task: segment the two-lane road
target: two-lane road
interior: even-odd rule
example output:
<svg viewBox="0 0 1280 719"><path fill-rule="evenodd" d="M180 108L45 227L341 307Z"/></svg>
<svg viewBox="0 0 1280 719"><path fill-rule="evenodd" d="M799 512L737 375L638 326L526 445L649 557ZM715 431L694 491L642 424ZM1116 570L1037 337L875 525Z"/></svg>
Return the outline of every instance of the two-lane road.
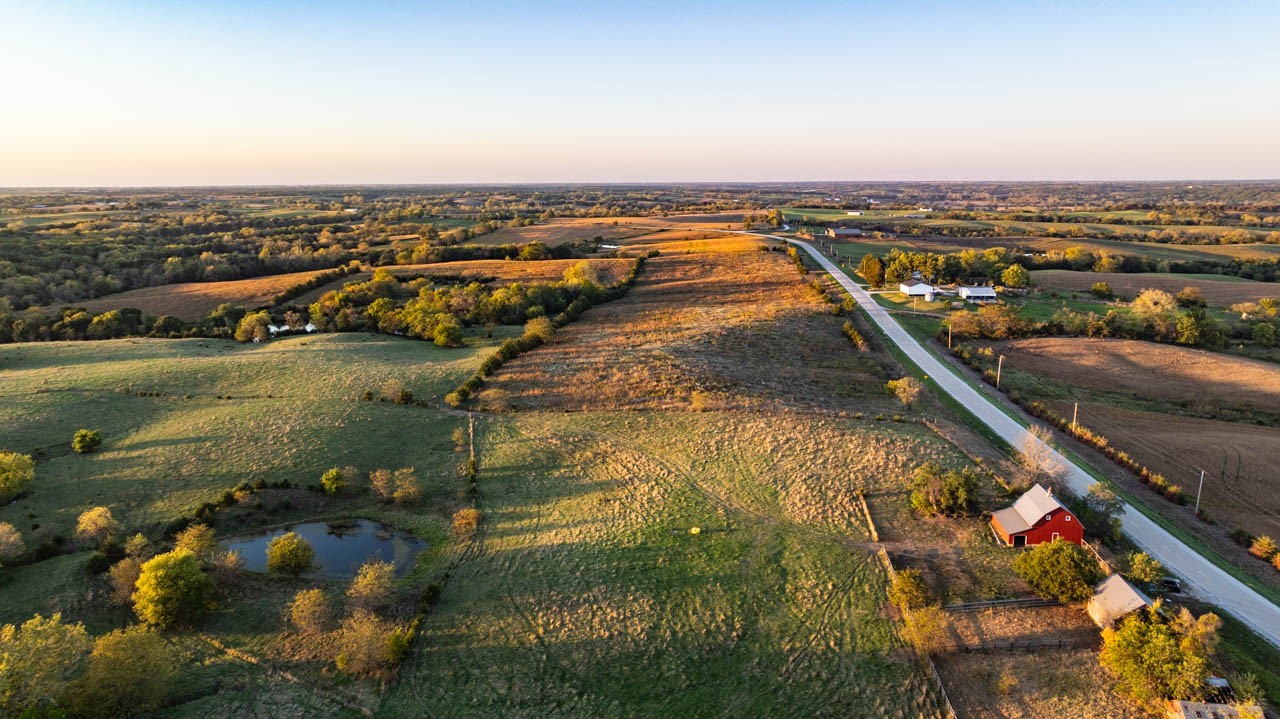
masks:
<svg viewBox="0 0 1280 719"><path fill-rule="evenodd" d="M1273 644L1280 646L1280 607L1253 590L1169 533L1144 515L1126 505L1122 518L1124 532L1138 545L1187 582L1195 594L1231 613ZM981 421L1013 447L1025 446L1029 432L969 384L916 340L865 290L853 281L833 263L807 243L775 235L760 235L789 243L805 251L848 291L886 336L945 391L961 403ZM1095 480L1079 465L1052 449L1066 469L1066 481L1072 491L1081 497Z"/></svg>

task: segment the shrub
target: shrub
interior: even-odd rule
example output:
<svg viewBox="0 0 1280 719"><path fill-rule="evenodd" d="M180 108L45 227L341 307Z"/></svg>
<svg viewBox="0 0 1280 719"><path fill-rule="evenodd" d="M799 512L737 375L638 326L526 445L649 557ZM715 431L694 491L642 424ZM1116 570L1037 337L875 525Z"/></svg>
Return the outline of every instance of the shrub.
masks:
<svg viewBox="0 0 1280 719"><path fill-rule="evenodd" d="M205 524L195 524L178 533L175 539L175 548L188 551L204 562L210 561L218 550L214 530Z"/></svg>
<svg viewBox="0 0 1280 719"><path fill-rule="evenodd" d="M932 603L932 592L923 580L921 571L917 569L904 569L899 571L894 575L889 592L890 601L897 607L904 612L924 607Z"/></svg>
<svg viewBox="0 0 1280 719"><path fill-rule="evenodd" d="M1082 548L1072 543L1060 539L1040 544L1018 555L1014 561L1014 571L1026 581L1039 596L1061 602L1081 601L1092 596L1092 587L1100 578L1100 571L1094 559Z"/></svg>
<svg viewBox="0 0 1280 719"><path fill-rule="evenodd" d="M72 447L75 452L81 454L86 454L91 452L101 445L101 435L97 430L81 429L75 433L72 442Z"/></svg>
<svg viewBox="0 0 1280 719"><path fill-rule="evenodd" d="M87 510L79 515L75 532L75 538L80 541L91 544L100 544L120 532L120 526L108 508L100 506Z"/></svg>
<svg viewBox="0 0 1280 719"><path fill-rule="evenodd" d="M1248 551L1253 555L1265 561L1271 560L1277 553L1277 546L1274 540L1270 536L1262 535L1253 539Z"/></svg>
<svg viewBox="0 0 1280 719"><path fill-rule="evenodd" d="M358 610L343 621L335 641L336 647L336 664L339 670L350 674L366 676L376 675L391 667L395 660L394 648L390 642L395 626L366 610Z"/></svg>
<svg viewBox="0 0 1280 719"><path fill-rule="evenodd" d="M374 559L365 562L359 569L347 592L348 599L352 607L362 609L372 609L384 605L389 599L394 581L394 567L389 563Z"/></svg>
<svg viewBox="0 0 1280 719"><path fill-rule="evenodd" d="M961 516L971 514L977 506L978 486L978 474L972 467L944 472L938 464L930 462L918 467L913 478L911 504L916 511L924 515Z"/></svg>
<svg viewBox="0 0 1280 719"><path fill-rule="evenodd" d="M1160 580L1166 573L1164 566L1148 554L1140 551L1135 551L1127 554L1123 575L1132 581L1142 584L1153 584Z"/></svg>
<svg viewBox="0 0 1280 719"><path fill-rule="evenodd" d="M0 562L11 560L21 555L25 550L25 544L19 531L11 524L0 522Z"/></svg>
<svg viewBox="0 0 1280 719"><path fill-rule="evenodd" d="M920 608L907 613L903 619L902 636L921 658L945 651L950 643L950 623L948 615L942 607L934 605Z"/></svg>
<svg viewBox="0 0 1280 719"><path fill-rule="evenodd" d="M908 408L918 399L924 388L922 383L913 377L908 376L895 380L891 380L886 384L886 388L893 392L904 406Z"/></svg>
<svg viewBox="0 0 1280 719"><path fill-rule="evenodd" d="M137 582L140 576L143 562L135 557L127 557L113 564L109 570L109 582L112 589L110 597L113 603L122 606L129 605L137 588Z"/></svg>
<svg viewBox="0 0 1280 719"><path fill-rule="evenodd" d="M348 466L343 468L334 467L325 472L322 476L320 482L324 492L330 496L338 496L349 488L357 475L357 470L353 467Z"/></svg>
<svg viewBox="0 0 1280 719"><path fill-rule="evenodd" d="M1092 295L1099 299L1110 299L1114 298L1114 293L1108 282L1095 282L1090 291Z"/></svg>
<svg viewBox="0 0 1280 719"><path fill-rule="evenodd" d="M5 502L19 495L34 478L35 472L35 464L30 456L9 452L0 452L0 502Z"/></svg>
<svg viewBox="0 0 1280 719"><path fill-rule="evenodd" d="M175 550L168 553L157 555L142 565L133 597L135 613L146 623L162 628L193 621L211 607L214 588L213 582L205 573L199 559L187 550Z"/></svg>
<svg viewBox="0 0 1280 719"><path fill-rule="evenodd" d="M328 599L323 590L316 588L303 590L296 594L288 609L290 621L301 632L305 634L318 634L326 631L332 618L332 610Z"/></svg>
<svg viewBox="0 0 1280 719"><path fill-rule="evenodd" d="M479 510L475 508L464 508L455 512L452 519L451 530L454 536L460 540L468 540L474 536L477 530L481 515Z"/></svg>
<svg viewBox="0 0 1280 719"><path fill-rule="evenodd" d="M282 574L296 577L310 571L313 565L315 553L310 543L293 531L277 536L269 542L266 551L268 572Z"/></svg>
<svg viewBox="0 0 1280 719"><path fill-rule="evenodd" d="M162 706L167 695L171 678L177 670L178 662L173 651L159 634L143 625L113 631L98 638L94 644L86 674L75 682L71 690L76 717L118 717L156 709Z"/></svg>

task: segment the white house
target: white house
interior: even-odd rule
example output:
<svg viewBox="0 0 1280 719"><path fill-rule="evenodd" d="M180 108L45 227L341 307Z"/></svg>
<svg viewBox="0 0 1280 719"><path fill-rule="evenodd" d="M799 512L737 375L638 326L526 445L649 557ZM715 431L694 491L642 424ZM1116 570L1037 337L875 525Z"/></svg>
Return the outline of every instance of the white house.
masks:
<svg viewBox="0 0 1280 719"><path fill-rule="evenodd" d="M851 216L861 216L864 214L863 211L857 210L853 210L849 211L846 211L846 215Z"/></svg>
<svg viewBox="0 0 1280 719"><path fill-rule="evenodd" d="M988 286L963 286L959 288L959 298L973 302L988 302L997 300L997 296L993 288Z"/></svg>
<svg viewBox="0 0 1280 719"><path fill-rule="evenodd" d="M916 297L924 297L933 295L936 291L931 285L920 280L914 279L910 279L899 284L899 291L909 296Z"/></svg>

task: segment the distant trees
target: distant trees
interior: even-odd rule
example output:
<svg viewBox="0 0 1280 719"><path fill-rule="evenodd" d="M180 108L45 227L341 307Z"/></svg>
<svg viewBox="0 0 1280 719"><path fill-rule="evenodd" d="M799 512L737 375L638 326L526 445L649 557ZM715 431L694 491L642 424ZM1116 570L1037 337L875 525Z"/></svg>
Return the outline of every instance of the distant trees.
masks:
<svg viewBox="0 0 1280 719"><path fill-rule="evenodd" d="M1164 698L1191 699L1203 698L1211 666L1210 661L1216 650L1221 619L1209 612L1196 619L1186 608L1182 608L1173 619L1165 619L1157 606L1125 617L1117 626L1103 630L1099 662L1118 682L1125 693L1139 703L1151 703Z"/></svg>
<svg viewBox="0 0 1280 719"><path fill-rule="evenodd" d="M1134 317L1143 324L1152 337L1160 341L1168 341L1174 338L1178 317L1177 303L1170 293L1157 289L1146 289L1139 293L1131 305L1131 310Z"/></svg>
<svg viewBox="0 0 1280 719"><path fill-rule="evenodd" d="M867 253L862 259L859 265L858 272L868 283L873 288L879 287L883 285L885 280L885 270L883 262L873 254Z"/></svg>
<svg viewBox="0 0 1280 719"><path fill-rule="evenodd" d="M1039 596L1061 602L1081 601L1092 596L1094 586L1100 579L1100 571L1094 559L1078 545L1060 539L1038 544L1017 556L1014 561L1014 571L1026 581Z"/></svg>
<svg viewBox="0 0 1280 719"><path fill-rule="evenodd" d="M214 588L213 582L206 574L199 559L191 551L179 549L153 557L142 565L133 598L135 612L145 623L161 628L192 622L201 616L212 604Z"/></svg>
<svg viewBox="0 0 1280 719"><path fill-rule="evenodd" d="M914 402L919 398L924 388L923 384L915 378L910 376L906 376L899 379L890 381L886 384L886 388L894 394L904 406L909 409Z"/></svg>
<svg viewBox="0 0 1280 719"><path fill-rule="evenodd" d="M79 454L85 454L93 451L100 446L102 441L100 433L96 430L82 429L76 432L72 441L72 447L75 452Z"/></svg>
<svg viewBox="0 0 1280 719"><path fill-rule="evenodd" d="M1001 275L1001 280L1005 286L1013 288L1024 288L1030 286L1031 282L1031 276L1029 271L1021 265L1015 263L1006 268Z"/></svg>
<svg viewBox="0 0 1280 719"><path fill-rule="evenodd" d="M297 577L311 570L313 566L315 554L313 547L303 538L294 532L289 532L272 539L268 544L266 552L268 572L282 574Z"/></svg>
<svg viewBox="0 0 1280 719"><path fill-rule="evenodd" d="M11 452L0 452L0 503L6 502L20 494L35 477L35 464L30 456Z"/></svg>
<svg viewBox="0 0 1280 719"><path fill-rule="evenodd" d="M977 507L979 485L977 472L971 467L943 471L938 463L928 462L917 468L914 474L912 483L911 506L919 513L926 516L963 516L973 513Z"/></svg>
<svg viewBox="0 0 1280 719"><path fill-rule="evenodd" d="M234 335L236 340L243 343L267 341L270 337L270 332L268 328L271 323L270 315L265 311L245 315L238 323Z"/></svg>

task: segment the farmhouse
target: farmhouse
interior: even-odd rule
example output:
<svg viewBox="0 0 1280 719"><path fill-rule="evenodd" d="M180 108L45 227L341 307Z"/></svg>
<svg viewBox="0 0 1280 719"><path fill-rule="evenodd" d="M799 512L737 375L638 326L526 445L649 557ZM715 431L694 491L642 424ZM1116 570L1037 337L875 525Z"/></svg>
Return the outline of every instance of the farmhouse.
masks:
<svg viewBox="0 0 1280 719"><path fill-rule="evenodd" d="M1016 547L1030 546L1059 539L1069 541L1078 545L1083 542L1083 530L1079 521L1066 507L1041 485L1037 484L1025 493L1010 507L997 511L992 515L991 524L994 531L1006 545Z"/></svg>
<svg viewBox="0 0 1280 719"><path fill-rule="evenodd" d="M1119 574L1113 574L1096 587L1094 596L1090 599L1086 607L1087 613L1100 628L1109 628L1125 616L1144 607L1151 606L1152 602L1146 595L1131 584Z"/></svg>
<svg viewBox="0 0 1280 719"><path fill-rule="evenodd" d="M864 213L860 210L849 210L851 211L846 211L846 215L851 216L862 216Z"/></svg>
<svg viewBox="0 0 1280 719"><path fill-rule="evenodd" d="M937 291L929 284L917 279L912 279L900 283L899 288L900 292L909 296L916 296L923 297L934 294Z"/></svg>
<svg viewBox="0 0 1280 719"><path fill-rule="evenodd" d="M963 286L958 289L960 298L972 302L991 302L996 301L997 297L993 287L986 286Z"/></svg>
<svg viewBox="0 0 1280 719"><path fill-rule="evenodd" d="M828 237L838 239L857 237L862 237L863 233L861 229L853 228L840 228L828 228L826 233Z"/></svg>

